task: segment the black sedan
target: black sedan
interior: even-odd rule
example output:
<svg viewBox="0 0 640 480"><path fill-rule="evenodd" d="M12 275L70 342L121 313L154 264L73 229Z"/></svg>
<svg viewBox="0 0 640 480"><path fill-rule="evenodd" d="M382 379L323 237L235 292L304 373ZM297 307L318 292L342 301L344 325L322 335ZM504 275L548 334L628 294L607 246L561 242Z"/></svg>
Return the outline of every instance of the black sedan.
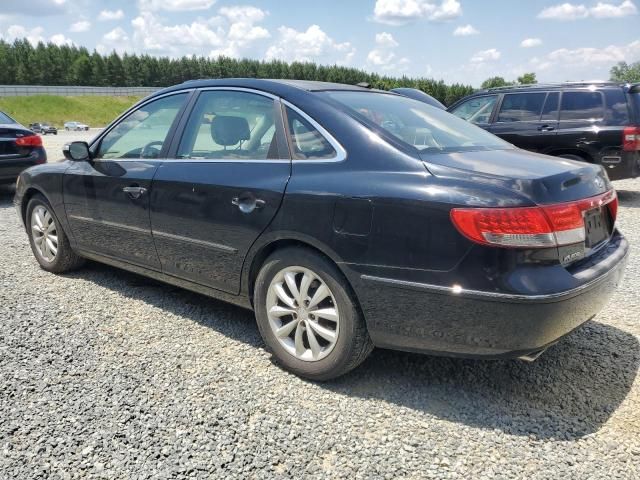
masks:
<svg viewBox="0 0 640 480"><path fill-rule="evenodd" d="M617 196L602 167L528 153L440 109L400 95L353 86L315 82L233 79L189 82L157 92L125 112L89 144L75 141L64 148L65 161L32 168L20 175L15 200L37 262L47 271L64 272L80 266L87 257L252 309L265 342L279 363L297 374L316 380L335 378L360 364L374 347L472 357L516 357L530 360L599 312L613 292L623 273L629 245L616 228Z"/></svg>
<svg viewBox="0 0 640 480"><path fill-rule="evenodd" d="M21 171L31 166L44 163L46 162L46 154L43 146L41 137L17 122L5 113L0 112L0 184L7 184L14 183Z"/></svg>

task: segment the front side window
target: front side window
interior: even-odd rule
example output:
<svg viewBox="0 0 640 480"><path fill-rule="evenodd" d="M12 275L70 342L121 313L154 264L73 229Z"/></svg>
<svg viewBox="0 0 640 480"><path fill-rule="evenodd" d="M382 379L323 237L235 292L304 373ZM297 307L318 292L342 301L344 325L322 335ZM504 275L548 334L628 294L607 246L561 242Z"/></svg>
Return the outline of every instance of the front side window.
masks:
<svg viewBox="0 0 640 480"><path fill-rule="evenodd" d="M190 116L178 149L178 158L202 160L207 159L236 160L251 159L256 160L278 158L278 153L273 100L262 95L240 91L212 90L201 93Z"/></svg>
<svg viewBox="0 0 640 480"><path fill-rule="evenodd" d="M169 131L188 94L182 93L161 98L146 104L131 113L103 137L96 158L113 159L121 159L142 158L149 159L158 158L163 147Z"/></svg>
<svg viewBox="0 0 640 480"><path fill-rule="evenodd" d="M496 136L456 116L421 102L401 96L374 92L335 91L326 94L348 108L353 116L360 119L362 123L374 130L380 130L389 133L402 142L422 152L432 153L478 150L508 149L514 147Z"/></svg>
<svg viewBox="0 0 640 480"><path fill-rule="evenodd" d="M497 122L510 122L533 121L538 121L540 117L541 112L546 95L543 91L542 93L528 93L506 94L503 99L498 116Z"/></svg>
<svg viewBox="0 0 640 480"><path fill-rule="evenodd" d="M497 94L488 96L476 97L464 102L451 111L451 113L471 123L478 124L485 124L489 123L494 106L498 98Z"/></svg>
<svg viewBox="0 0 640 480"><path fill-rule="evenodd" d="M328 159L336 157L337 153L333 147L313 125L291 108L287 107L287 117L288 129L291 140L293 155L293 159Z"/></svg>
<svg viewBox="0 0 640 480"><path fill-rule="evenodd" d="M597 120L604 118L603 98L601 92L563 92L561 102L560 120Z"/></svg>

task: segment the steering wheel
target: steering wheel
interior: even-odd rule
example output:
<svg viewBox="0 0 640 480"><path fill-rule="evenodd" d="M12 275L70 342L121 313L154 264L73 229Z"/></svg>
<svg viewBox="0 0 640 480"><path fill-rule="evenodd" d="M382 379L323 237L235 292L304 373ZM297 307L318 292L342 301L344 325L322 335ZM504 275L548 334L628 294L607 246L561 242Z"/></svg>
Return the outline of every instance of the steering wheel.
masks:
<svg viewBox="0 0 640 480"><path fill-rule="evenodd" d="M159 154L164 142L162 141L154 141L147 144L141 149L140 156L141 159L148 158L157 158L158 153ZM160 146L160 149L156 149L155 156L148 156L147 151L149 149L156 146Z"/></svg>

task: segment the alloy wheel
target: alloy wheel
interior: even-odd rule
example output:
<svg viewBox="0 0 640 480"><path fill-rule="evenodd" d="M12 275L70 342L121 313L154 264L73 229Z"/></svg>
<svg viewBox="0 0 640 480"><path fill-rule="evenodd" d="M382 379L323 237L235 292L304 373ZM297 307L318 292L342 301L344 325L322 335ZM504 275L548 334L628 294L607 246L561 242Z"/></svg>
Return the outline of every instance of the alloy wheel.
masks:
<svg viewBox="0 0 640 480"><path fill-rule="evenodd" d="M34 208L31 217L31 232L35 246L38 252L43 259L48 262L54 262L58 251L58 241L57 228L53 217L46 207L39 205Z"/></svg>
<svg viewBox="0 0 640 480"><path fill-rule="evenodd" d="M334 349L339 333L340 318L336 301L329 287L319 276L309 269L301 266L290 266L278 272L270 283L266 300L266 308L270 327L281 346L289 353L301 361L317 361L326 357Z"/></svg>

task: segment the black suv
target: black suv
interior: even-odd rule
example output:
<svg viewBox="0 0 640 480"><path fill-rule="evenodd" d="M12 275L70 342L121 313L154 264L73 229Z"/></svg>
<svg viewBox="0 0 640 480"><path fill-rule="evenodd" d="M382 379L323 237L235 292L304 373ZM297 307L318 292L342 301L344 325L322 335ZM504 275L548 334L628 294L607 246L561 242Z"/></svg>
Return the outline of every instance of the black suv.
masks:
<svg viewBox="0 0 640 480"><path fill-rule="evenodd" d="M485 129L521 148L545 154L604 165L611 180L637 177L640 173L640 84L626 85L610 82L539 84L496 88L480 91L455 103L448 111Z"/></svg>
<svg viewBox="0 0 640 480"><path fill-rule="evenodd" d="M33 123L28 126L33 132L43 134L41 135L52 134L57 135L57 128L54 126L47 123L41 123Z"/></svg>

